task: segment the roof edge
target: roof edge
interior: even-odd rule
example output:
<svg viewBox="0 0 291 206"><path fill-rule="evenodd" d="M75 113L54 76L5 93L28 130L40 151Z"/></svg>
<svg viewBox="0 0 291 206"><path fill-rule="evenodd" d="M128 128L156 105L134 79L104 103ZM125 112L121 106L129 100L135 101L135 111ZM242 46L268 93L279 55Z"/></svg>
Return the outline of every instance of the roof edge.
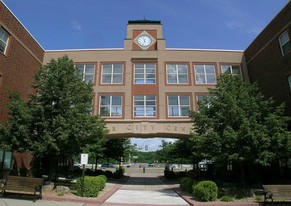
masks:
<svg viewBox="0 0 291 206"><path fill-rule="evenodd" d="M161 21L159 20L150 20L144 19L142 20L128 20L128 24L161 24Z"/></svg>
<svg viewBox="0 0 291 206"><path fill-rule="evenodd" d="M42 46L36 39L29 31L24 25L17 17L11 10L3 1L4 0L0 0L1 4L2 2L3 4L9 11L14 17L28 33L33 39L41 48L44 52L45 50Z"/></svg>

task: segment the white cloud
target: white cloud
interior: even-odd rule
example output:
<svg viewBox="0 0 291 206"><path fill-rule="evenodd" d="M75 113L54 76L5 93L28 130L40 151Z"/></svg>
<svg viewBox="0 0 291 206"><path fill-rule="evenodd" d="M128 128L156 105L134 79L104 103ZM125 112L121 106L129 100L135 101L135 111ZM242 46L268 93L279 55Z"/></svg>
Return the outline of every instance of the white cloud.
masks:
<svg viewBox="0 0 291 206"><path fill-rule="evenodd" d="M73 28L74 29L80 31L82 30L82 25L76 21L71 21L70 23Z"/></svg>
<svg viewBox="0 0 291 206"><path fill-rule="evenodd" d="M254 34L258 35L263 29L263 27L259 26L255 26L253 27L248 29L247 32L247 33Z"/></svg>
<svg viewBox="0 0 291 206"><path fill-rule="evenodd" d="M234 21L232 22L228 22L227 21L226 26L231 29L235 29L244 27L244 23L238 21Z"/></svg>

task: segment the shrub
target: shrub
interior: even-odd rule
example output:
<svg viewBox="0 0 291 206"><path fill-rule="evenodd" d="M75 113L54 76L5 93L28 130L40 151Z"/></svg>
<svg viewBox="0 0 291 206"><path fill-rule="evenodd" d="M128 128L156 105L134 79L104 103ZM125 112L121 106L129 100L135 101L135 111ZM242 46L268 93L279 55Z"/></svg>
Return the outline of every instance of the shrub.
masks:
<svg viewBox="0 0 291 206"><path fill-rule="evenodd" d="M123 167L119 167L116 171L117 172L114 172L113 176L116 178L122 178L124 176L125 170Z"/></svg>
<svg viewBox="0 0 291 206"><path fill-rule="evenodd" d="M230 202L234 200L234 198L228 195L223 195L220 200L224 202Z"/></svg>
<svg viewBox="0 0 291 206"><path fill-rule="evenodd" d="M166 170L165 168L164 173L165 178L169 179L173 179L177 178L177 176L174 171L171 171L167 169Z"/></svg>
<svg viewBox="0 0 291 206"><path fill-rule="evenodd" d="M107 170L105 171L105 175L108 179L109 178L113 177L113 175L112 171Z"/></svg>
<svg viewBox="0 0 291 206"><path fill-rule="evenodd" d="M180 183L180 187L181 189L190 193L192 193L192 189L193 185L196 185L197 183L197 181L190 177L183 177L185 178L181 178Z"/></svg>
<svg viewBox="0 0 291 206"><path fill-rule="evenodd" d="M202 201L209 202L207 201L212 201L216 200L218 193L218 188L215 182L211 181L202 181L195 185L193 187L193 196L199 200Z"/></svg>
<svg viewBox="0 0 291 206"><path fill-rule="evenodd" d="M107 179L105 175L100 175L98 176L97 177L97 178L100 183L100 190L103 190L105 188Z"/></svg>
<svg viewBox="0 0 291 206"><path fill-rule="evenodd" d="M102 178L86 176L84 178L84 197L97 197L99 193L101 187L101 183L102 184L100 180ZM82 177L81 177L77 179L76 186L77 194L78 196L82 196Z"/></svg>

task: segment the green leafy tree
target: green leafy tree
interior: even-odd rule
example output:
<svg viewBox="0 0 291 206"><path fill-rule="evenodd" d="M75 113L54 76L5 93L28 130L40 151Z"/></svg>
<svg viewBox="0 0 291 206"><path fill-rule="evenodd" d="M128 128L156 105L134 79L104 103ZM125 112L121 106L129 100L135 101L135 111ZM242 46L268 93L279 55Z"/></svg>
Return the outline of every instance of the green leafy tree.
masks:
<svg viewBox="0 0 291 206"><path fill-rule="evenodd" d="M95 164L95 168L94 169L97 170L97 166L99 162L99 160L103 158L104 154L104 149L105 151L104 145L106 140L104 139L106 138L99 138L101 139L96 139L96 141L91 144L86 145L86 147L82 150L85 152L89 153L89 162L91 162ZM92 168L93 169L93 165Z"/></svg>
<svg viewBox="0 0 291 206"><path fill-rule="evenodd" d="M30 141L31 135L30 124L33 118L31 114L30 109L25 101L24 102L18 94L13 93L9 96L10 102L8 106L10 119L3 125L0 125L0 148L13 151L16 150L21 152L28 151L30 147Z"/></svg>
<svg viewBox="0 0 291 206"><path fill-rule="evenodd" d="M157 157L159 157L159 161L162 162L167 163L165 162L172 163L177 163L182 164L189 163L193 163L192 154L192 150L193 148L191 140L187 139L181 139L174 142L168 142L164 140L162 140L161 150L158 150L157 153Z"/></svg>
<svg viewBox="0 0 291 206"><path fill-rule="evenodd" d="M91 144L98 144L99 140L105 135L104 122L96 116L91 115L92 111L92 104L93 92L92 85L85 83L75 67L73 61L64 56L56 60L52 60L46 65L42 66L35 76L35 81L33 85L36 95L32 95L27 105L18 98L14 98L11 104L11 119L6 126L6 133L11 140L7 139L6 144L17 150L28 150L34 153L34 157L45 158L49 162L50 168L50 174L53 174L58 158L70 158L80 153L85 146Z"/></svg>
<svg viewBox="0 0 291 206"><path fill-rule="evenodd" d="M143 163L153 163L158 161L158 159L156 151L148 152L139 152L141 151L138 152L134 155L138 157L137 159L133 159L134 162Z"/></svg>
<svg viewBox="0 0 291 206"><path fill-rule="evenodd" d="M108 160L111 158L121 163L122 159L129 156L131 149L130 140L128 139L110 139L106 141L105 142L104 148L105 147L104 153L104 157Z"/></svg>
<svg viewBox="0 0 291 206"><path fill-rule="evenodd" d="M192 151L193 149L193 144L191 140L189 139L180 139L172 143L173 145L172 149L169 151L169 155L172 160L173 163L187 164L191 163L195 163L195 159L193 159Z"/></svg>
<svg viewBox="0 0 291 206"><path fill-rule="evenodd" d="M168 163L166 162L172 163L172 158L170 154L170 153L174 148L174 146L172 142L168 142L164 140L162 140L161 145L160 144L161 149L157 151L157 154L159 162L164 163Z"/></svg>
<svg viewBox="0 0 291 206"><path fill-rule="evenodd" d="M244 164L251 163L267 166L277 159L283 159L290 158L290 133L287 129L288 118L283 115L284 111L283 106L275 106L271 99L266 100L259 92L257 86L249 84L243 81L238 77L227 75L222 75L218 81L216 88L209 89L210 96L199 102L199 111L191 113L192 119L194 123L194 129L195 133L192 139L195 144L195 148L196 154L208 159L213 160L218 164L224 164L231 161L240 165L241 177L243 178L245 173L243 168Z"/></svg>

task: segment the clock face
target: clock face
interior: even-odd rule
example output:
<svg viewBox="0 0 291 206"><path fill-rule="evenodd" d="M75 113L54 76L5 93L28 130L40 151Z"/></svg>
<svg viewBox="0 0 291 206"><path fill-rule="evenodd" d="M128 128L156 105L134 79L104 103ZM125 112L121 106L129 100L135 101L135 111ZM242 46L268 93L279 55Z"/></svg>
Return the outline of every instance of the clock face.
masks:
<svg viewBox="0 0 291 206"><path fill-rule="evenodd" d="M152 42L152 39L147 35L142 35L138 37L137 41L140 46L145 47L149 46Z"/></svg>

